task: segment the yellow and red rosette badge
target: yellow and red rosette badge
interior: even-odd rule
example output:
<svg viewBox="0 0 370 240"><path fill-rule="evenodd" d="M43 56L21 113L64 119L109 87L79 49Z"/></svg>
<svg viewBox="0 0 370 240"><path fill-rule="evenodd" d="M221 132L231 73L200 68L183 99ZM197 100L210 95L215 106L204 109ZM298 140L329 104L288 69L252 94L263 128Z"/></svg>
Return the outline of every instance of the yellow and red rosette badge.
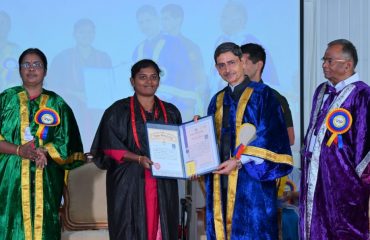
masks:
<svg viewBox="0 0 370 240"><path fill-rule="evenodd" d="M47 134L48 132L48 128L51 126L55 126L60 124L60 119L59 115L54 109L48 108L45 107L38 110L35 115L34 119L37 124L39 124L39 127L36 134L40 139L46 139Z"/></svg>
<svg viewBox="0 0 370 240"><path fill-rule="evenodd" d="M352 124L352 118L351 113L347 110L343 108L339 108L332 110L328 115L326 119L326 125L328 129L332 134L328 141L326 145L330 147L333 141L337 144L339 148L343 148L342 134L346 133L350 128Z"/></svg>

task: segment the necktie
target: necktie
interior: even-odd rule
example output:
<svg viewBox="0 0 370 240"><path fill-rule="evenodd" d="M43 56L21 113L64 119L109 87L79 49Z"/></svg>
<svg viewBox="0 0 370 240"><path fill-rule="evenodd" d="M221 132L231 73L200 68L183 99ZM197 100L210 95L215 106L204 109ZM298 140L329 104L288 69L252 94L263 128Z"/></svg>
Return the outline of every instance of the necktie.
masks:
<svg viewBox="0 0 370 240"><path fill-rule="evenodd" d="M324 95L328 95L327 99L324 102L323 106L319 112L315 128L315 135L317 135L318 131L320 128L325 118L328 113L330 107L333 101L337 95L338 94L336 91L335 87L328 85L326 85L326 87Z"/></svg>

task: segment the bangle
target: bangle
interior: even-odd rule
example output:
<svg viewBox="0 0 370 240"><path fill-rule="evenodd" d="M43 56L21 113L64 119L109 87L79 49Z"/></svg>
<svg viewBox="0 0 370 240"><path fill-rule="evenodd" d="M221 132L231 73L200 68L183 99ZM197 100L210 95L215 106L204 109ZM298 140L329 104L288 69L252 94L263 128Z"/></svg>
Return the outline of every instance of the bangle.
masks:
<svg viewBox="0 0 370 240"><path fill-rule="evenodd" d="M143 156L139 156L138 159L139 165L141 165L141 157Z"/></svg>
<svg viewBox="0 0 370 240"><path fill-rule="evenodd" d="M19 152L21 145L18 145L16 149L16 155L20 156L19 153Z"/></svg>

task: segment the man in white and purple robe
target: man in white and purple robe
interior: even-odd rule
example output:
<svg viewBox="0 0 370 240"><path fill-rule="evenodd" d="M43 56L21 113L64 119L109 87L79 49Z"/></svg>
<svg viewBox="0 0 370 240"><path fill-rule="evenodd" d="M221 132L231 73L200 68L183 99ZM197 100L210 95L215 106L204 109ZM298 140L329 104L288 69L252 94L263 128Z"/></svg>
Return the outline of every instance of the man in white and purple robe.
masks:
<svg viewBox="0 0 370 240"><path fill-rule="evenodd" d="M301 239L369 239L369 218L368 214L370 182L370 87L365 83L361 81L355 70L358 59L356 49L352 43L344 39L339 39L329 43L324 56L322 66L325 77L329 81L319 85L314 94L309 126L305 138L302 159L302 170L300 208L300 231Z"/></svg>

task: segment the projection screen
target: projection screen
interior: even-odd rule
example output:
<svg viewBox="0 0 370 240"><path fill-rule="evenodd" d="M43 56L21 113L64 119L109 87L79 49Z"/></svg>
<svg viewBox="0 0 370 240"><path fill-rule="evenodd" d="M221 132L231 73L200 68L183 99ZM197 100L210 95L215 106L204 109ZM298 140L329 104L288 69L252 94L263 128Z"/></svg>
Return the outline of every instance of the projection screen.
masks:
<svg viewBox="0 0 370 240"><path fill-rule="evenodd" d="M190 121L194 115L205 115L210 98L225 85L214 67L213 53L218 44L227 41L243 44L250 42L259 43L267 50L267 60L262 80L286 97L292 111L296 138L295 145L292 147L297 164L300 141L300 81L299 0L277 1L273 0L215 1L206 0L202 1L189 0L185 1L151 1L97 0L83 1L1 0L0 11L0 92L8 87L20 84L17 61L20 53L30 47L40 48L47 56L49 61L47 77L44 84L45 88L56 92L64 98L72 108L79 124L85 152L89 151L96 129L104 110L116 100L134 94L129 80L131 64L142 58L150 58L156 61L164 72L157 95L162 99L174 103L180 110L184 121Z"/></svg>

